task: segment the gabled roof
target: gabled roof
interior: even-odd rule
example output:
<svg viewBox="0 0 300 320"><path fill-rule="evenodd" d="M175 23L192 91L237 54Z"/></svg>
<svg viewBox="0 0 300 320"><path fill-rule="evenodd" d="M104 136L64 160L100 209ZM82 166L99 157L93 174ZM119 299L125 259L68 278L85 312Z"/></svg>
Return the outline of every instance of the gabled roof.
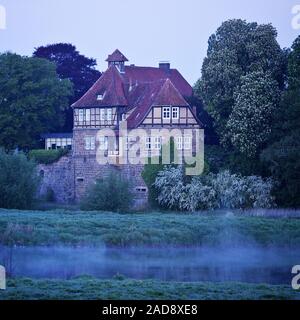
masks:
<svg viewBox="0 0 300 320"><path fill-rule="evenodd" d="M189 106L189 105L183 97L170 80L171 79L166 79L163 83L152 105L163 106L169 105L176 106Z"/></svg>
<svg viewBox="0 0 300 320"><path fill-rule="evenodd" d="M108 62L125 62L129 60L117 49L111 54L110 54L106 60Z"/></svg>
<svg viewBox="0 0 300 320"><path fill-rule="evenodd" d="M175 69L157 68L151 67L125 66L124 72L120 72L114 65L110 66L87 92L85 95L72 105L73 108L110 107L127 107L126 111L133 110L128 119L128 126L133 128L139 125L146 116L153 105L164 106L189 106L184 97L190 97L193 93L193 89L180 73ZM126 57L117 49L113 54L108 57L107 61L127 61Z"/></svg>
<svg viewBox="0 0 300 320"><path fill-rule="evenodd" d="M86 94L72 105L72 107L77 108L81 108L113 106L127 106L128 104L124 91L123 82L119 72L116 67L112 65L105 71L92 87L88 90ZM101 95L103 99L97 99Z"/></svg>
<svg viewBox="0 0 300 320"><path fill-rule="evenodd" d="M136 83L155 81L166 79L169 79L184 97L189 97L193 95L193 90L189 83L185 79L180 73L177 69L171 69L167 70L159 68L153 67L128 66L127 66L125 66L125 71L124 76L127 82Z"/></svg>

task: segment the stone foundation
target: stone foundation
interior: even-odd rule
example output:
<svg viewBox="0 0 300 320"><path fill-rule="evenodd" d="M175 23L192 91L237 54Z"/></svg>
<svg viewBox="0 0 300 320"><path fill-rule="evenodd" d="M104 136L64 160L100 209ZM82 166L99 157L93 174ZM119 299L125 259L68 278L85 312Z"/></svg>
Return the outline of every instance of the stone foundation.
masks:
<svg viewBox="0 0 300 320"><path fill-rule="evenodd" d="M79 203L89 187L98 178L105 177L113 170L120 173L125 178L129 180L131 184L134 197L134 209L142 209L148 206L148 190L141 176L143 165L113 165L109 164L105 165L101 165L97 163L96 158L94 154L79 155L74 154L72 155L63 157L55 163L48 165L39 165L38 170L41 177L41 184L38 195L40 199L45 199L47 194L48 190L52 190L54 195L54 200L59 203L64 203L68 204L73 203Z"/></svg>
<svg viewBox="0 0 300 320"><path fill-rule="evenodd" d="M42 164L38 165L38 171L40 175L41 179L41 184L39 189L38 194L40 198L45 199L49 190L53 191L54 200L59 203L72 203L74 200L74 168L73 161L71 156L64 156L55 163L48 165Z"/></svg>

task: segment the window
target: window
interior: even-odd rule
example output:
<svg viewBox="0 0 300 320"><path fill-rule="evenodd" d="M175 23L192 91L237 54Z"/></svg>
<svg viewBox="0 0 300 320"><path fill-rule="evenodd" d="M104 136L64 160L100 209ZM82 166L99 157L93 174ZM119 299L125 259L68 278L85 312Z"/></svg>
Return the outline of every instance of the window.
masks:
<svg viewBox="0 0 300 320"><path fill-rule="evenodd" d="M177 138L176 136L177 148L178 150L182 150L183 148L183 140L182 136L178 136Z"/></svg>
<svg viewBox="0 0 300 320"><path fill-rule="evenodd" d="M107 109L102 109L104 108L100 109L100 120L103 121L111 121L112 119L112 110L111 108Z"/></svg>
<svg viewBox="0 0 300 320"><path fill-rule="evenodd" d="M107 109L107 120L110 121L112 120L112 109Z"/></svg>
<svg viewBox="0 0 300 320"><path fill-rule="evenodd" d="M151 150L151 137L146 137L146 145L145 143L146 150Z"/></svg>
<svg viewBox="0 0 300 320"><path fill-rule="evenodd" d="M91 118L91 110L89 109L79 109L78 114L79 122L90 122Z"/></svg>
<svg viewBox="0 0 300 320"><path fill-rule="evenodd" d="M184 149L186 150L190 150L192 147L192 137L190 136L185 136L184 139Z"/></svg>
<svg viewBox="0 0 300 320"><path fill-rule="evenodd" d="M161 144L162 138L160 137L154 137L154 149L159 150L161 149Z"/></svg>
<svg viewBox="0 0 300 320"><path fill-rule="evenodd" d="M90 111L92 111L90 109L86 109L85 112L85 120L86 122L90 122L91 116L90 117L91 113Z"/></svg>
<svg viewBox="0 0 300 320"><path fill-rule="evenodd" d="M99 139L99 149L102 150L108 150L108 137L106 136L100 136Z"/></svg>
<svg viewBox="0 0 300 320"><path fill-rule="evenodd" d="M145 193L147 192L147 188L142 186L139 186L135 188L136 192Z"/></svg>
<svg viewBox="0 0 300 320"><path fill-rule="evenodd" d="M100 112L100 120L102 121L106 120L106 110L105 109L101 109Z"/></svg>
<svg viewBox="0 0 300 320"><path fill-rule="evenodd" d="M98 94L97 97L98 102L99 101L103 100L103 95L102 94Z"/></svg>
<svg viewBox="0 0 300 320"><path fill-rule="evenodd" d="M178 119L179 117L179 108L177 107L173 107L172 110L172 118L174 119Z"/></svg>
<svg viewBox="0 0 300 320"><path fill-rule="evenodd" d="M85 137L85 150L95 150L95 137Z"/></svg>
<svg viewBox="0 0 300 320"><path fill-rule="evenodd" d="M192 138L191 136L187 136L181 137L183 136L178 136L176 139L177 145L177 149L180 150L190 150L192 146Z"/></svg>
<svg viewBox="0 0 300 320"><path fill-rule="evenodd" d="M170 107L164 107L163 110L163 119L170 119Z"/></svg>
<svg viewBox="0 0 300 320"><path fill-rule="evenodd" d="M83 122L84 120L84 110L83 109L79 109L78 113L79 115L79 122Z"/></svg>

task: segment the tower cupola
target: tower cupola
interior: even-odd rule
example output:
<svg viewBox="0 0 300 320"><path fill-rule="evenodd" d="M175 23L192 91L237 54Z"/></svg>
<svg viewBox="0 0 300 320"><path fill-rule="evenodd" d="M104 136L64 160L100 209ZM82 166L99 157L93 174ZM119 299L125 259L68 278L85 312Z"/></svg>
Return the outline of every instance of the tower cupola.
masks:
<svg viewBox="0 0 300 320"><path fill-rule="evenodd" d="M116 66L121 73L125 71L125 62L129 60L117 49L111 54L110 54L106 60L108 63L108 67L110 67L112 65Z"/></svg>

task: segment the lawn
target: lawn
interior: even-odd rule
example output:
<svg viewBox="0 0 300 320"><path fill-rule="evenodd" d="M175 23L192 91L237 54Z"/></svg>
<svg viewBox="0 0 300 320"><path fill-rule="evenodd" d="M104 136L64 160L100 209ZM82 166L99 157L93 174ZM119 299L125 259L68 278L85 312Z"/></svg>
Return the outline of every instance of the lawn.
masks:
<svg viewBox="0 0 300 320"><path fill-rule="evenodd" d="M108 246L127 246L142 245L157 246L164 245L185 246L206 244L207 245L216 245L222 242L238 239L240 243L252 241L262 245L275 245L291 246L300 244L300 219L282 218L268 218L238 215L230 217L218 214L211 214L207 213L197 214L160 213L154 212L130 214L121 214L106 212L89 212L57 210L53 211L32 211L0 210L0 244L13 245L45 245L62 244L81 245L104 244Z"/></svg>
<svg viewBox="0 0 300 320"><path fill-rule="evenodd" d="M101 280L86 276L68 280L56 280L10 279L8 282L8 289L5 291L0 291L0 300L4 299L13 300L57 299L61 300L84 299L92 300L99 299L117 300L130 299L128 300L156 299L177 300L175 299L216 300L221 299L228 300L237 299L237 300L284 299L300 299L300 293L292 290L290 286L282 286L259 284L229 283L196 283L164 282L148 280L115 279L109 280Z"/></svg>

